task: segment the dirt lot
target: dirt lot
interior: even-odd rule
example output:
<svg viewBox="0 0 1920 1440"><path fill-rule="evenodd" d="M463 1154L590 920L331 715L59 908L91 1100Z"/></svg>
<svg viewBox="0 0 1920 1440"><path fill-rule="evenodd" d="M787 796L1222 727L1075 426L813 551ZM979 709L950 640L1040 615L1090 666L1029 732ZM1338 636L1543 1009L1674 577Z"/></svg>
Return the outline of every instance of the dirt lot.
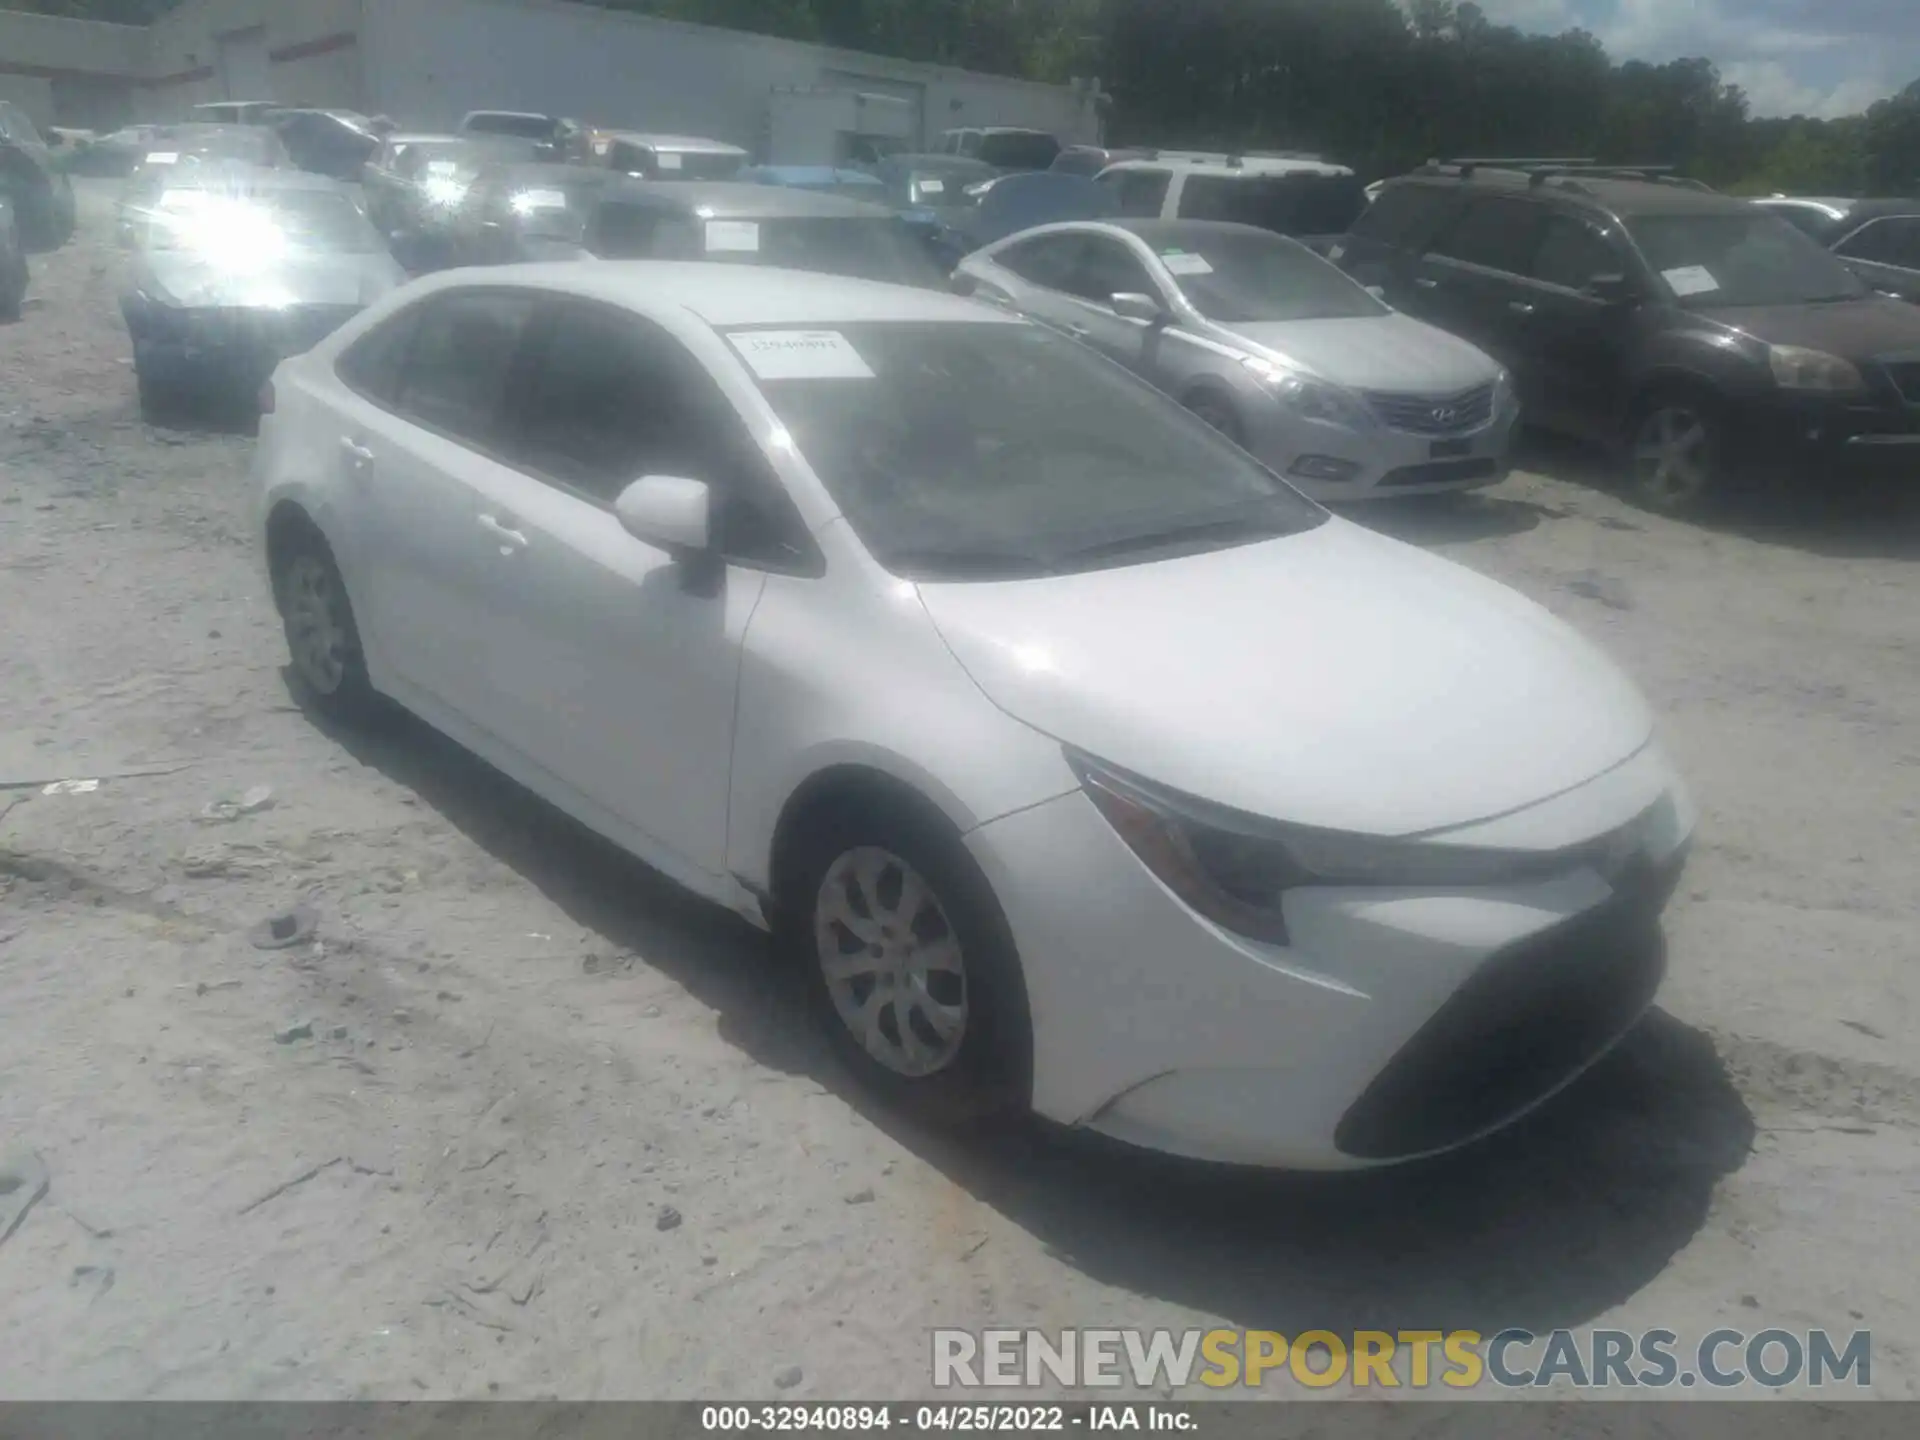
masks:
<svg viewBox="0 0 1920 1440"><path fill-rule="evenodd" d="M37 265L28 317L0 331L0 765L101 782L95 793L0 793L0 1151L39 1156L51 1184L0 1248L0 1393L10 1397L910 1397L926 1393L931 1324L1429 1327L1873 1328L1875 1394L1920 1397L1920 1206L1920 514L1853 507L1771 528L1705 529L1651 520L1575 478L1522 475L1481 501L1375 520L1513 583L1603 642L1654 696L1705 810L1700 849L1671 919L1675 967L1659 1012L1608 1064L1519 1130L1440 1165L1349 1181L1227 1175L1100 1153L1039 1133L942 1141L865 1105L800 1018L796 987L746 927L683 898L419 728L371 739L326 734L291 701L253 547L246 438L141 425L96 193L82 241ZM318 943L258 951L247 929L303 900L319 918ZM263 785L271 807L224 821L202 811Z"/></svg>

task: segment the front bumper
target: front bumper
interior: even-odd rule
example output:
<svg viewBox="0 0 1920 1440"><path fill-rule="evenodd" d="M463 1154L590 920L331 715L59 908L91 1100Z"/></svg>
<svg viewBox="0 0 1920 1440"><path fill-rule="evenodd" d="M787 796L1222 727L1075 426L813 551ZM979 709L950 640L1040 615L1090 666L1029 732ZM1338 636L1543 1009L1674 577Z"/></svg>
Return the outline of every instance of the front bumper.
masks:
<svg viewBox="0 0 1920 1440"><path fill-rule="evenodd" d="M359 313L360 306L294 306L282 308L187 308L166 306L137 295L123 298L122 307L138 366L186 371L236 383L261 383L282 359L310 348Z"/></svg>
<svg viewBox="0 0 1920 1440"><path fill-rule="evenodd" d="M1471 490L1496 484L1507 477L1520 406L1504 392L1482 425L1443 434L1410 432L1377 421L1359 429L1300 417L1276 397L1257 403L1248 422L1248 449L1310 498L1330 502L1349 502Z"/></svg>
<svg viewBox="0 0 1920 1440"><path fill-rule="evenodd" d="M969 842L1000 896L1022 957L1034 1032L1033 1107L1044 1116L1147 1148L1213 1161L1318 1169L1361 1168L1448 1150L1505 1125L1566 1085L1629 1030L1651 1002L1665 966L1658 917L1679 876L1695 820L1691 800L1655 745L1624 765L1557 800L1476 829L1462 843L1556 848L1658 815L1635 861L1610 880L1592 868L1507 887L1443 892L1332 888L1297 891L1286 900L1287 949L1224 933L1177 900L1132 854L1086 797L1076 793L982 827Z"/></svg>
<svg viewBox="0 0 1920 1440"><path fill-rule="evenodd" d="M1871 394L1859 398L1774 395L1747 401L1732 428L1737 473L1771 475L1808 483L1850 478L1920 481L1920 402L1910 401L1886 377L1870 372Z"/></svg>

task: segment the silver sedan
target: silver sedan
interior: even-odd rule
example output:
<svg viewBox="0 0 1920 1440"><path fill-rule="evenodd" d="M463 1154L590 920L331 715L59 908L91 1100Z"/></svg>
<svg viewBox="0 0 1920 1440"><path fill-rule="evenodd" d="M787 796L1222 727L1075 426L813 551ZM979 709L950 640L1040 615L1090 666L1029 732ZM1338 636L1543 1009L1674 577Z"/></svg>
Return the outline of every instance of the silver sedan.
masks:
<svg viewBox="0 0 1920 1440"><path fill-rule="evenodd" d="M1353 500L1476 488L1504 478L1519 405L1500 365L1472 344L1395 311L1308 248L1271 232L1227 223L1173 220L1121 220L1050 224L1016 234L969 256L956 271L956 287L1059 329L1098 349L1180 400L1309 495L1326 500Z"/></svg>

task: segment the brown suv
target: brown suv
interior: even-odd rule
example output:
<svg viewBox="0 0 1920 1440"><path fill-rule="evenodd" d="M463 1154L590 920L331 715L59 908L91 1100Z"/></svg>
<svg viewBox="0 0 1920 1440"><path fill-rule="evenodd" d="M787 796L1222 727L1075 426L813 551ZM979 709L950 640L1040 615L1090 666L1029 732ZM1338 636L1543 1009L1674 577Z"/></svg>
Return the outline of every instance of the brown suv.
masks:
<svg viewBox="0 0 1920 1440"><path fill-rule="evenodd" d="M1673 514L1697 508L1738 479L1769 473L1816 480L1846 468L1920 477L1920 310L1876 293L1822 247L1777 214L1652 169L1626 171L1581 165L1490 161L1439 163L1389 183L1330 256L1364 285L1377 286L1394 306L1471 339L1512 371L1528 422L1618 447L1638 500Z"/></svg>

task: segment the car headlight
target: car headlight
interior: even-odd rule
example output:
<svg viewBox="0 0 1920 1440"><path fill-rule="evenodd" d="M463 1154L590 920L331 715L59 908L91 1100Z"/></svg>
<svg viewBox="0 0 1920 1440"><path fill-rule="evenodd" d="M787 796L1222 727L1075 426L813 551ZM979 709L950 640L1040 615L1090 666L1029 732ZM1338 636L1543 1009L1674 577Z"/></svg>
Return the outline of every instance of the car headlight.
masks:
<svg viewBox="0 0 1920 1440"><path fill-rule="evenodd" d="M1351 429L1364 429L1372 424L1372 414L1360 400L1338 387L1305 376L1257 356L1246 356L1241 363L1287 405L1304 418L1335 424Z"/></svg>
<svg viewBox="0 0 1920 1440"><path fill-rule="evenodd" d="M428 202L436 206L449 207L457 206L464 197L468 188L466 184L454 178L442 176L433 176L422 182L421 193Z"/></svg>
<svg viewBox="0 0 1920 1440"><path fill-rule="evenodd" d="M1856 366L1844 359L1822 351L1791 345L1769 346L1768 358L1775 381L1783 389L1826 393L1859 391L1865 388L1861 373Z"/></svg>
<svg viewBox="0 0 1920 1440"><path fill-rule="evenodd" d="M1234 933L1272 944L1289 944L1282 905L1287 891L1308 887L1375 887L1418 890L1493 886L1564 874L1592 860L1581 852L1514 852L1369 837L1281 824L1167 792L1070 751L1067 757L1090 799L1140 861L1182 901L1209 920Z"/></svg>

